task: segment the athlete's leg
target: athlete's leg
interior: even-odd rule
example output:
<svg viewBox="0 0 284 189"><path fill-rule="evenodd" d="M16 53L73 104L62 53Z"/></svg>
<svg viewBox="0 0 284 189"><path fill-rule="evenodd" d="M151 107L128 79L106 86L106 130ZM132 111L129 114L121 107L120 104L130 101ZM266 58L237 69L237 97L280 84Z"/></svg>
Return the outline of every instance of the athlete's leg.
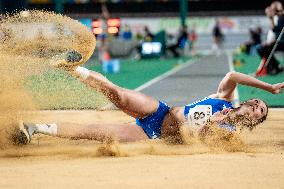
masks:
<svg viewBox="0 0 284 189"><path fill-rule="evenodd" d="M101 74L93 71L90 71L84 68L75 66L81 64L82 59L80 53L75 51L67 52L65 59L61 59L54 62L51 65L58 68L61 68L69 72L70 74L80 78L82 81L91 87L95 88L97 91L101 92L113 103L119 108L126 113L131 116L135 118L143 118L155 112L158 108L159 104L158 100L151 97L138 92L121 88L117 86L111 82Z"/></svg>
<svg viewBox="0 0 284 189"><path fill-rule="evenodd" d="M87 78L88 79L82 80L82 81L93 88L102 93L113 103L120 109L129 115L135 118L143 118L155 112L159 105L159 101L151 97L136 91L132 90L125 89L115 85L102 75L99 73L93 71L92 70Z"/></svg>
<svg viewBox="0 0 284 189"><path fill-rule="evenodd" d="M135 141L144 140L148 138L142 129L142 128L135 125L125 124L77 124L71 123L49 124L41 124L27 123L23 123L23 127L26 134L30 141L32 136L32 135L36 133L46 134L47 135L65 138L76 139L89 139L93 140L104 141L109 139L113 139L124 142L128 142Z"/></svg>

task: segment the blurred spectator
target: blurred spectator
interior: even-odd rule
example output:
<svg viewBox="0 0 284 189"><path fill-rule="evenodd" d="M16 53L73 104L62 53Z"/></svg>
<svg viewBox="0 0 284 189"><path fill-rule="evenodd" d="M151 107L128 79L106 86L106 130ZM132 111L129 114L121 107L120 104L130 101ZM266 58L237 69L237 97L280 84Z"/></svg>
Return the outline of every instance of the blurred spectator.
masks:
<svg viewBox="0 0 284 189"><path fill-rule="evenodd" d="M132 38L132 33L129 25L127 24L126 23L124 27L121 35L122 39L127 40L131 40Z"/></svg>
<svg viewBox="0 0 284 189"><path fill-rule="evenodd" d="M151 33L149 28L147 27L149 26L144 26L144 35L141 34L143 33L137 32L135 37L138 42L138 44L136 48L137 50L137 55L139 55L135 58L140 59L142 56L142 46L144 42L152 42L154 37L154 34Z"/></svg>
<svg viewBox="0 0 284 189"><path fill-rule="evenodd" d="M178 49L177 40L175 36L171 34L169 34L167 35L166 44L166 48L170 51L171 51L174 56L175 57L179 57L180 55L178 51L176 50Z"/></svg>
<svg viewBox="0 0 284 189"><path fill-rule="evenodd" d="M244 44L245 50L244 52L249 55L251 55L255 54L254 51L255 53L256 46L261 44L261 39L262 29L259 27L255 28L250 28L249 31L250 40Z"/></svg>
<svg viewBox="0 0 284 189"><path fill-rule="evenodd" d="M268 15L272 15L273 19L273 24L276 25L278 21L278 16L274 14L271 6L267 7L265 10L265 14ZM266 43L273 43L271 42L275 41L275 35L273 31L272 30L272 24L270 28L268 31L267 36Z"/></svg>
<svg viewBox="0 0 284 189"><path fill-rule="evenodd" d="M189 33L188 40L189 38L189 46L191 53L192 56L196 55L195 44L198 38L197 34L195 30L195 26L193 26Z"/></svg>
<svg viewBox="0 0 284 189"><path fill-rule="evenodd" d="M223 49L224 35L220 27L219 21L217 19L215 25L213 28L212 34L213 38L213 44L212 48L213 52L215 52L219 54L221 49Z"/></svg>
<svg viewBox="0 0 284 189"><path fill-rule="evenodd" d="M182 51L185 47L185 45L188 41L188 37L187 26L185 25L183 26L182 26L178 33L177 37L174 36L170 34L171 35L168 35L167 43L166 48L167 49L173 53L174 57L180 57L180 51L179 53L178 49L182 49Z"/></svg>
<svg viewBox="0 0 284 189"><path fill-rule="evenodd" d="M148 26L145 26L144 29L144 41L147 42L152 42L152 41L154 37L154 36L149 29Z"/></svg>
<svg viewBox="0 0 284 189"><path fill-rule="evenodd" d="M109 39L107 28L108 30L107 21L110 17L110 15L105 4L102 4L101 7L102 13L100 19L99 19L101 24L102 32L97 36L98 42L99 59L100 63L104 61L106 56L104 55L109 54L108 49L108 37Z"/></svg>
<svg viewBox="0 0 284 189"><path fill-rule="evenodd" d="M256 76L263 76L267 74L274 75L275 75L283 71L283 69L280 65L280 64L272 54L272 56L271 60L267 63L267 59L272 49L275 44L276 40L280 34L282 29L284 26L284 19L283 8L282 4L278 1L276 1L271 4L271 11L267 11L265 12L271 23L272 29L275 35L275 39L269 43L265 43L258 48L257 50L262 59L260 64L256 72ZM279 42L276 49L278 51L284 51L284 37L282 37ZM274 16L275 16L279 17L276 25L274 21Z"/></svg>
<svg viewBox="0 0 284 189"><path fill-rule="evenodd" d="M143 35L138 31L135 36L136 40L140 42L143 40Z"/></svg>
<svg viewBox="0 0 284 189"><path fill-rule="evenodd" d="M182 26L179 32L178 37L178 42L177 40L178 44L176 45L180 46L178 47L183 49L185 46L185 45L188 41L188 36L187 25L183 25L185 26Z"/></svg>
<svg viewBox="0 0 284 189"><path fill-rule="evenodd" d="M261 44L262 42L262 37L261 37L263 32L261 27L259 25L257 28L256 26L255 33L256 31L256 36L254 36L255 38L254 39L256 43Z"/></svg>

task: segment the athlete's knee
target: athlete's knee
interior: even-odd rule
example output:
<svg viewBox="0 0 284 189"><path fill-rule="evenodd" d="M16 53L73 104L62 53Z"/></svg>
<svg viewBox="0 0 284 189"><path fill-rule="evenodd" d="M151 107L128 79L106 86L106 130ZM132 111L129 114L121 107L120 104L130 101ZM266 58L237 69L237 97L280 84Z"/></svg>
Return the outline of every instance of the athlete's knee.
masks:
<svg viewBox="0 0 284 189"><path fill-rule="evenodd" d="M109 100L113 102L117 107L118 105L118 108L123 108L121 107L126 106L127 101L126 96L128 96L124 93L126 93L124 89L116 86L109 86L107 91L105 95L109 98Z"/></svg>
<svg viewBox="0 0 284 189"><path fill-rule="evenodd" d="M110 95L109 96L110 100L120 109L124 109L129 106L129 99L128 90L127 90L123 88L118 87L114 87L112 90Z"/></svg>
<svg viewBox="0 0 284 189"><path fill-rule="evenodd" d="M119 104L117 104L121 107L127 107L128 105L128 99L127 90L126 90L122 88L116 88L116 93L117 99Z"/></svg>

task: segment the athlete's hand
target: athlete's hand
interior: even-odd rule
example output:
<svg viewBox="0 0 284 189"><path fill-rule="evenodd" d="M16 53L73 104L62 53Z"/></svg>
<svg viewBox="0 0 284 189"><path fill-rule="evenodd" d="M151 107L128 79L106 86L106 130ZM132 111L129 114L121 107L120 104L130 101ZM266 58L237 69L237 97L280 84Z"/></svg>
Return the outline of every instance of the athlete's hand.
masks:
<svg viewBox="0 0 284 189"><path fill-rule="evenodd" d="M272 90L270 92L273 94L277 94L281 93L283 88L284 88L284 82L280 83L274 84L272 86Z"/></svg>

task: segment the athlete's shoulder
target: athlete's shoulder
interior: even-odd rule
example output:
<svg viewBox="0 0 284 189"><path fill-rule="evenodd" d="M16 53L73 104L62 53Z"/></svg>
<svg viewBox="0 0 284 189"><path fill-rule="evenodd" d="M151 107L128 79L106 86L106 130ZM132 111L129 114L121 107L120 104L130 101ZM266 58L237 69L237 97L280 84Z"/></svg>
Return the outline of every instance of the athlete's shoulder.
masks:
<svg viewBox="0 0 284 189"><path fill-rule="evenodd" d="M219 97L217 93L216 93L209 95L208 98L218 98Z"/></svg>

